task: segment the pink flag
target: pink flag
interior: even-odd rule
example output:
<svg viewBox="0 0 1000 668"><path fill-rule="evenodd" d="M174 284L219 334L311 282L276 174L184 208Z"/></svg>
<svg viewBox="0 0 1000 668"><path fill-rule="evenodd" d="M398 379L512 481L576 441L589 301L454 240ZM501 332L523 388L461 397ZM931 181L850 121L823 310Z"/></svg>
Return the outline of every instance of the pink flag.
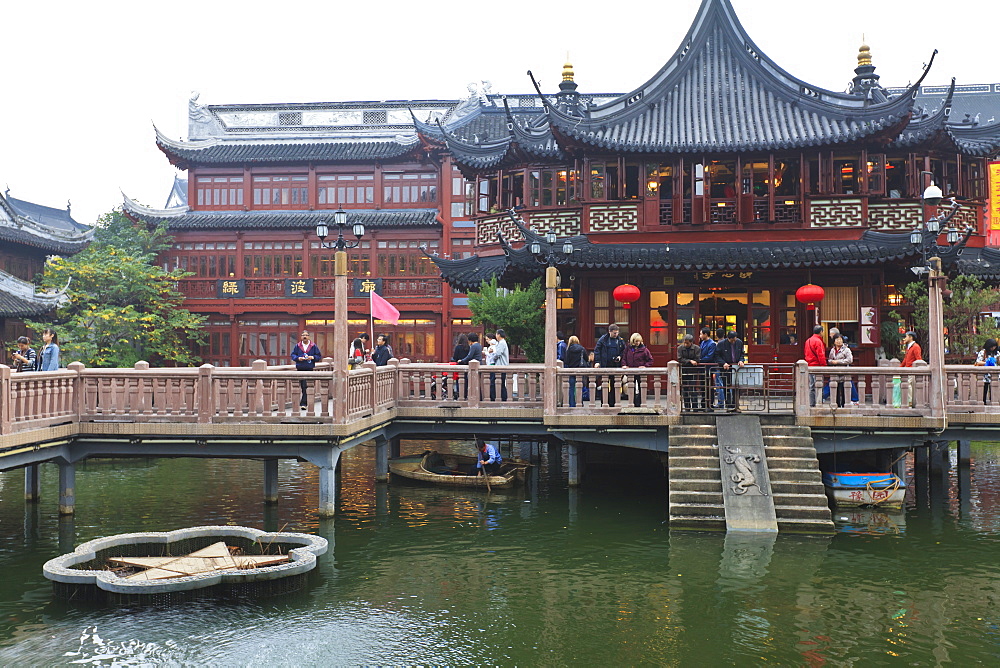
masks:
<svg viewBox="0 0 1000 668"><path fill-rule="evenodd" d="M371 314L373 318L395 325L397 325L399 320L399 311L386 300L373 291L370 292L371 300Z"/></svg>

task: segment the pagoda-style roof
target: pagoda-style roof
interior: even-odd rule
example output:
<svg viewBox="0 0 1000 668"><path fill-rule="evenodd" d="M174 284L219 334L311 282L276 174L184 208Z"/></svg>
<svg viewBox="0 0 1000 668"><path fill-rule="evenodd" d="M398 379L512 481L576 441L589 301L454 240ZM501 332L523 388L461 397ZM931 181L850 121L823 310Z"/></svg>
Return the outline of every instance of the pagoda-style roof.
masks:
<svg viewBox="0 0 1000 668"><path fill-rule="evenodd" d="M53 293L38 293L33 284L13 276L0 270L0 318L20 318L36 316L46 313L56 308L66 300L65 290Z"/></svg>
<svg viewBox="0 0 1000 668"><path fill-rule="evenodd" d="M893 143L894 148L935 145L974 157L989 157L1000 151L1000 122L982 123L969 115L965 118L956 122L952 115L955 96L955 81L953 78L948 93L934 112L915 116Z"/></svg>
<svg viewBox="0 0 1000 668"><path fill-rule="evenodd" d="M966 248L957 263L959 273L974 276L993 283L1000 282L1000 249L988 247L982 248Z"/></svg>
<svg viewBox="0 0 1000 668"><path fill-rule="evenodd" d="M582 119L562 112L551 105L546 105L555 132L575 144L612 151L656 153L673 153L777 150L846 143L893 136L909 118L915 92L929 69L929 63L917 83L904 94L882 103L864 97L825 90L792 76L763 53L744 31L729 0L703 0L692 26L676 52L647 83L609 103L587 110Z"/></svg>
<svg viewBox="0 0 1000 668"><path fill-rule="evenodd" d="M335 162L382 161L414 154L419 150L419 141L415 135L386 138L282 138L278 137L258 138L215 138L189 141L171 140L156 128L156 143L173 165L181 169L186 169L193 165L235 165L304 162Z"/></svg>
<svg viewBox="0 0 1000 668"><path fill-rule="evenodd" d="M93 238L93 229L74 220L69 209L59 209L36 204L8 196L0 194L0 241L28 246L54 253L72 254L81 251Z"/></svg>
<svg viewBox="0 0 1000 668"><path fill-rule="evenodd" d="M157 209L141 205L125 196L123 210L130 218L150 224L166 223L171 230L194 229L312 229L320 221L332 222L332 210L296 211L292 210L238 211L192 211L184 206L170 209ZM351 223L360 222L369 228L432 227L440 225L437 209L351 209L348 213Z"/></svg>
<svg viewBox="0 0 1000 668"><path fill-rule="evenodd" d="M679 271L684 270L711 271L864 266L891 263L920 256L919 248L910 244L908 235L866 231L857 240L784 241L725 243L613 244L594 244L583 235L569 239L575 249L572 258L558 265L570 269ZM501 282L514 283L542 275L544 268L530 253L527 246L515 249L505 245L505 254L493 256L476 256L455 260L432 256L444 279L455 288L466 290L478 288L482 281L497 277ZM531 241L535 235L528 230L526 235Z"/></svg>

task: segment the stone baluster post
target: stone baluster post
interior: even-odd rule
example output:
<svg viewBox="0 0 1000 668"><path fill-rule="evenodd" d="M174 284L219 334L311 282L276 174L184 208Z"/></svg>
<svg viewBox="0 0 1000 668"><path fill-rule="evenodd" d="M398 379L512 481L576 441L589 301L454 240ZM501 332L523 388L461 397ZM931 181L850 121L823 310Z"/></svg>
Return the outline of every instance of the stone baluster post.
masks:
<svg viewBox="0 0 1000 668"><path fill-rule="evenodd" d="M0 434L8 434L12 432L13 413L13 404L14 400L12 388L11 375L12 372L10 367L6 365L0 365Z"/></svg>
<svg viewBox="0 0 1000 668"><path fill-rule="evenodd" d="M376 384L377 366L374 361L367 361L361 366L371 373L370 380L371 380L370 391L367 393L372 415L376 412L377 399L377 388Z"/></svg>
<svg viewBox="0 0 1000 668"><path fill-rule="evenodd" d="M86 411L84 381L82 376L85 366L80 361L73 361L66 368L74 373L71 384L71 397L74 422L79 424Z"/></svg>
<svg viewBox="0 0 1000 668"><path fill-rule="evenodd" d="M331 393L333 397L333 420L335 424L342 424L346 422L348 396L348 359L350 342L348 336L348 316L347 253L343 249L335 252L334 273L334 315L335 319L333 343L333 372Z"/></svg>
<svg viewBox="0 0 1000 668"><path fill-rule="evenodd" d="M810 377L808 364L804 360L800 360L795 363L794 386L794 410L796 418L804 418L809 416L811 412L810 407Z"/></svg>
<svg viewBox="0 0 1000 668"><path fill-rule="evenodd" d="M477 360L470 360L469 364L468 383L468 408L477 408L480 406L481 398L480 366L481 363Z"/></svg>
<svg viewBox="0 0 1000 668"><path fill-rule="evenodd" d="M668 381L666 391L666 414L672 416L680 416L682 407L681 380L681 368L679 362L672 360L667 363L667 375Z"/></svg>
<svg viewBox="0 0 1000 668"><path fill-rule="evenodd" d="M213 381L213 374L214 366L210 364L204 364L199 367L195 398L198 423L210 423L215 415L216 409L216 394Z"/></svg>
<svg viewBox="0 0 1000 668"><path fill-rule="evenodd" d="M555 415L557 403L561 390L557 383L556 362L556 351L555 347L557 327L557 302L556 291L558 284L558 270L552 266L547 266L545 275L546 279L544 348L543 415Z"/></svg>
<svg viewBox="0 0 1000 668"><path fill-rule="evenodd" d="M928 325L929 351L926 359L930 368L930 411L931 417L942 418L946 417L944 369L944 329L942 292L946 278L941 269L941 259L933 256L930 260L931 269L928 278L929 299L928 306Z"/></svg>

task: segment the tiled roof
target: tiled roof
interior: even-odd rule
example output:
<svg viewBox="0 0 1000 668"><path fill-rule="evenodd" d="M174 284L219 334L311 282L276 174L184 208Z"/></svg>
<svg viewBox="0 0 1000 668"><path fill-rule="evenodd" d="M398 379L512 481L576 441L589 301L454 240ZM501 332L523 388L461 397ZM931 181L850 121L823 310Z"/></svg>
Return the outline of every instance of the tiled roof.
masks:
<svg viewBox="0 0 1000 668"><path fill-rule="evenodd" d="M909 235L866 231L859 239L746 243L598 244L591 243L584 235L570 239L575 249L571 260L559 265L570 268L629 270L763 270L769 269L876 265L889 263L920 255L918 249L909 243ZM458 288L471 288L495 276L503 280L508 277L537 276L542 274L544 267L533 258L527 248L523 247L498 256L464 258L460 260L434 259L446 282Z"/></svg>
<svg viewBox="0 0 1000 668"><path fill-rule="evenodd" d="M0 287L0 318L20 318L40 315L50 311L56 306L50 301L37 301L23 298L12 294Z"/></svg>
<svg viewBox="0 0 1000 668"><path fill-rule="evenodd" d="M1000 249L986 247L988 248L967 248L956 264L960 273L976 276L982 279L995 282L1000 280Z"/></svg>
<svg viewBox="0 0 1000 668"><path fill-rule="evenodd" d="M56 253L71 254L81 251L93 238L93 229L74 220L68 209L57 209L28 202L0 194L0 241L29 246Z"/></svg>
<svg viewBox="0 0 1000 668"><path fill-rule="evenodd" d="M692 26L677 52L651 80L638 89L610 103L590 110L583 119L567 116L550 107L551 122L559 134L586 145L617 151L672 153L712 151L773 150L851 142L892 130L906 119L914 102L911 95L903 95L878 105L859 97L820 89L790 75L760 51L740 25L729 0L704 0Z"/></svg>
<svg viewBox="0 0 1000 668"><path fill-rule="evenodd" d="M155 209L143 206L126 197L124 204L124 211L133 218L152 224L166 222L171 229L305 229L312 228L320 221L332 222L332 211L191 211L185 208L169 209ZM348 213L350 223L359 222L370 228L415 227L439 226L438 209L361 210L351 209Z"/></svg>
<svg viewBox="0 0 1000 668"><path fill-rule="evenodd" d="M384 160L403 156L415 150L420 145L415 135L388 140L340 139L288 139L278 138L256 139L212 139L189 141L171 140L157 130L156 135L157 145L168 157L173 164L183 169L193 164L202 165L229 164L255 164L285 162L343 162Z"/></svg>

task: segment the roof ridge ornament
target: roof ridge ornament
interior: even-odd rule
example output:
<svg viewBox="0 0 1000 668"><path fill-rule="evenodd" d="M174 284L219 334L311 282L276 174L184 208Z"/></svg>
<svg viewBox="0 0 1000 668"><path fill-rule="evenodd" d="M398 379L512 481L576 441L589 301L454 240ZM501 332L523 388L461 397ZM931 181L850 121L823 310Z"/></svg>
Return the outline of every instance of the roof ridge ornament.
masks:
<svg viewBox="0 0 1000 668"><path fill-rule="evenodd" d="M188 102L189 111L188 139L197 139L212 138L220 136L224 133L224 129L216 116L208 109L207 105L202 105L197 103L201 93L193 90Z"/></svg>

